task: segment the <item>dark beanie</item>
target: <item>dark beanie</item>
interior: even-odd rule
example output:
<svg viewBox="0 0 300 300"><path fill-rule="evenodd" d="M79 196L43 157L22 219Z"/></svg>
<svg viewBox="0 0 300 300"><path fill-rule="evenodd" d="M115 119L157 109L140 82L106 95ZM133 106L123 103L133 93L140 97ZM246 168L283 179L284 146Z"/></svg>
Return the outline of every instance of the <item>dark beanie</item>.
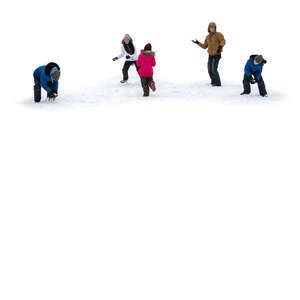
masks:
<svg viewBox="0 0 300 300"><path fill-rule="evenodd" d="M149 42L144 48L145 51L151 51L152 50L152 46Z"/></svg>

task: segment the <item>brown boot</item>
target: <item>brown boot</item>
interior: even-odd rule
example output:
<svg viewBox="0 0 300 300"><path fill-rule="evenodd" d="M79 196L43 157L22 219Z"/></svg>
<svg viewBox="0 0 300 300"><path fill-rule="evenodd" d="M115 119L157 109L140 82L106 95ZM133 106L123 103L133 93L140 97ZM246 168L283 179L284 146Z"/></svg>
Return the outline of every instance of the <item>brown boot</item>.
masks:
<svg viewBox="0 0 300 300"><path fill-rule="evenodd" d="M153 81L152 80L149 84L149 86L154 93L156 90L155 82Z"/></svg>

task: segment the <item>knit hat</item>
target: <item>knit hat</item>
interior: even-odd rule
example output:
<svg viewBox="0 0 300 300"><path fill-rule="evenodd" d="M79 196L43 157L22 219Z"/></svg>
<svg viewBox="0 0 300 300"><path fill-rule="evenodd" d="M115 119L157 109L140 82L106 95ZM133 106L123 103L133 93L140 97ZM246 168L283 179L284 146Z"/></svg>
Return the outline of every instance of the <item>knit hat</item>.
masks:
<svg viewBox="0 0 300 300"><path fill-rule="evenodd" d="M50 72L50 76L52 80L59 80L61 72L60 74L60 72L57 67L53 67Z"/></svg>
<svg viewBox="0 0 300 300"><path fill-rule="evenodd" d="M148 44L146 44L145 48L144 46L144 51L152 51L152 46L149 42Z"/></svg>
<svg viewBox="0 0 300 300"><path fill-rule="evenodd" d="M256 63L261 64L264 60L263 56L261 55L257 55L254 59Z"/></svg>

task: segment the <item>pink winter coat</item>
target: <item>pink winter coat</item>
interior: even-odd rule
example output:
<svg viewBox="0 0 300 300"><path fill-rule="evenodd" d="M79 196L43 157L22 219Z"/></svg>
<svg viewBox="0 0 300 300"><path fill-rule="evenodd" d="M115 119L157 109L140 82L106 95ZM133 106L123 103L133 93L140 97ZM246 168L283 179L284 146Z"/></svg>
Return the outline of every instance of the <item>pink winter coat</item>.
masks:
<svg viewBox="0 0 300 300"><path fill-rule="evenodd" d="M155 67L156 63L154 55L155 55L154 52L148 51L142 51L138 58L137 62L137 66L140 67L138 72L141 77L152 77L153 75L153 67Z"/></svg>

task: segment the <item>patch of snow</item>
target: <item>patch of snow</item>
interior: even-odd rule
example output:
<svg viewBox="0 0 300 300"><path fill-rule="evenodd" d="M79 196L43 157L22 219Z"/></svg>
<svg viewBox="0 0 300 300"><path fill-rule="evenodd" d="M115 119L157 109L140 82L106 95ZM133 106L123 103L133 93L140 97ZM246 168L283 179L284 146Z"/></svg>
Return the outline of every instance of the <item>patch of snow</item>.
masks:
<svg viewBox="0 0 300 300"><path fill-rule="evenodd" d="M88 107L98 105L115 104L138 103L142 101L167 102L203 102L243 104L270 104L276 102L281 101L282 95L275 91L269 91L269 98L264 98L260 97L256 86L251 87L253 90L251 95L241 96L242 88L241 84L229 82L224 82L222 87L212 87L208 82L197 82L175 83L163 80L156 80L157 92L151 92L150 97L143 97L143 91L139 79L135 77L125 84L121 84L118 77L98 83L99 85L81 90L62 92L59 96L56 101L48 101L44 98L40 104L33 103L32 99L27 99L23 102L26 106L47 107L55 105L57 107L70 107L74 106L81 107Z"/></svg>

